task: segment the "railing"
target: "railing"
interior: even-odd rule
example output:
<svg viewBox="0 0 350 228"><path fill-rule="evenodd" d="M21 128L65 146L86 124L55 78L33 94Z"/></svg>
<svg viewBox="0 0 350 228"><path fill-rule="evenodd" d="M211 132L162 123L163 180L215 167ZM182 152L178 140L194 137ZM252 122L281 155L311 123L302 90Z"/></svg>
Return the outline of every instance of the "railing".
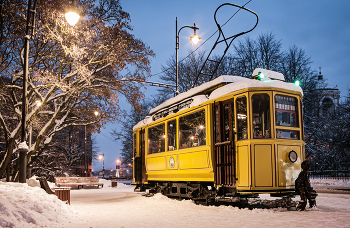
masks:
<svg viewBox="0 0 350 228"><path fill-rule="evenodd" d="M317 170L315 171L310 171L310 178L314 179L318 178L319 179L334 179L339 180L350 181L350 171L348 170Z"/></svg>

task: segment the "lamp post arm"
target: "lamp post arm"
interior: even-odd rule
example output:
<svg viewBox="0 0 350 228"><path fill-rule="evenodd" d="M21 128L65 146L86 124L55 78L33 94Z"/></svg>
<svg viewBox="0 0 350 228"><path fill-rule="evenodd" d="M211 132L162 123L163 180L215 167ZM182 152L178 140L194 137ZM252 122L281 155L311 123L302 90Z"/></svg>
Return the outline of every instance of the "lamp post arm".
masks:
<svg viewBox="0 0 350 228"><path fill-rule="evenodd" d="M178 31L177 28L177 16L176 19L176 87L175 96L179 94L179 88L178 90L179 85L178 80L179 82L178 65L178 57L179 41L179 37L180 31L184 28L190 28L194 30L194 35L196 35L196 30L200 30L199 29L195 24L195 22L193 26L186 26L188 25L181 27Z"/></svg>

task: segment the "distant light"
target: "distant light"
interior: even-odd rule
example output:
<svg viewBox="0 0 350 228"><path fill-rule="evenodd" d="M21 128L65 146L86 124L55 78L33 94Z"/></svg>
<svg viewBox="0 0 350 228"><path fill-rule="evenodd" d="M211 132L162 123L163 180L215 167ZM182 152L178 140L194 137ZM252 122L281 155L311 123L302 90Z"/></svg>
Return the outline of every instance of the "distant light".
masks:
<svg viewBox="0 0 350 228"><path fill-rule="evenodd" d="M95 116L98 116L100 114L98 113L100 112L96 111L94 112Z"/></svg>
<svg viewBox="0 0 350 228"><path fill-rule="evenodd" d="M78 14L74 12L67 12L65 15L67 22L72 26L74 26L78 21L80 17L79 14Z"/></svg>
<svg viewBox="0 0 350 228"><path fill-rule="evenodd" d="M190 41L194 44L196 44L202 39L197 35L192 36L190 37Z"/></svg>
<svg viewBox="0 0 350 228"><path fill-rule="evenodd" d="M200 129L204 129L204 126L202 125L199 126Z"/></svg>
<svg viewBox="0 0 350 228"><path fill-rule="evenodd" d="M300 86L300 82L301 81L297 80L293 83L297 86Z"/></svg>

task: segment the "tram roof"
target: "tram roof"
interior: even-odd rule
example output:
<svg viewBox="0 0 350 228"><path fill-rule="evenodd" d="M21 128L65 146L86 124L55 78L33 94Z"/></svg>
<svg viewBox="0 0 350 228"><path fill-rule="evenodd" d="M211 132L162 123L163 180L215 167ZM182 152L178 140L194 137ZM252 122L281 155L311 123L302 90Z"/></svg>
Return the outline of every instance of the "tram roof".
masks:
<svg viewBox="0 0 350 228"><path fill-rule="evenodd" d="M303 94L301 87L297 86L293 83L287 83L283 81L279 80L272 80L271 78L267 78L264 80L258 80L246 78L239 76L232 76L224 75L217 78L211 81L191 89L189 91L182 93L175 97L169 99L163 103L152 109L149 111L150 116L148 116L143 120L136 124L133 129L136 129L142 126L150 123L154 121L152 117L157 116L161 118L161 113L167 110L176 109L176 111L181 111L185 109L193 107L198 106L207 101L212 100L235 91L250 88L272 87L294 91ZM212 91L209 96L204 94L208 94L208 91ZM167 111L167 116L169 113Z"/></svg>

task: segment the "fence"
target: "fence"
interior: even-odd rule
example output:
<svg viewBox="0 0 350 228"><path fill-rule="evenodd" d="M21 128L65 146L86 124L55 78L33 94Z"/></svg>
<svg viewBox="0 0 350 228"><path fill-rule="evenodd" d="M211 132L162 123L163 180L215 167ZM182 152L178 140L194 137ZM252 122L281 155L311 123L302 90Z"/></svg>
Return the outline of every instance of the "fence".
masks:
<svg viewBox="0 0 350 228"><path fill-rule="evenodd" d="M315 171L310 171L310 178L315 179L317 178L322 179L334 179L339 180L350 181L350 171L348 170L317 170Z"/></svg>

